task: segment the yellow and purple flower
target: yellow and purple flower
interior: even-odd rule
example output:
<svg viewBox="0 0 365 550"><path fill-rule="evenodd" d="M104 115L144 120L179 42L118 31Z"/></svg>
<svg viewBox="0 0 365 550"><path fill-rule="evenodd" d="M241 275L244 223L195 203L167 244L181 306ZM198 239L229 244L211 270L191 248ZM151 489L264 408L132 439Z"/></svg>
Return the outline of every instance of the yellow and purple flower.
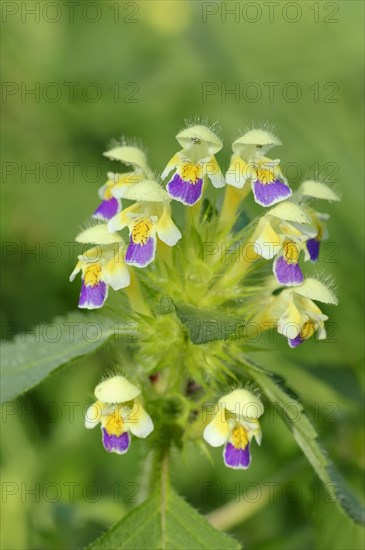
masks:
<svg viewBox="0 0 365 550"><path fill-rule="evenodd" d="M99 197L103 200L94 212L93 217L100 220L107 221L120 212L122 206L119 198L123 197L124 190L129 188L129 186L147 178L150 173L144 151L138 147L126 145L118 145L103 154L111 160L117 160L128 166L132 166L132 171L120 174L118 173L108 172L106 182L98 191Z"/></svg>
<svg viewBox="0 0 365 550"><path fill-rule="evenodd" d="M294 288L283 289L279 295L273 296L271 302L264 312L260 320L263 327L268 328L271 326L276 326L279 334L281 334L287 338L289 346L294 348L310 338L313 334L317 332L317 338L321 340L326 338L326 332L324 323L328 318L314 302L319 301L323 303L337 305L338 301L335 295L331 289L323 283L316 279L312 278L307 278L301 285Z"/></svg>
<svg viewBox="0 0 365 550"><path fill-rule="evenodd" d="M232 146L233 152L229 168L226 175L226 183L240 189L250 183L254 194L255 201L262 206L266 207L271 206L291 196L292 192L280 168L280 159L273 160L264 156L271 148L277 145L281 145L280 140L272 134L266 131L259 129L255 129L246 133L235 141Z"/></svg>
<svg viewBox="0 0 365 550"><path fill-rule="evenodd" d="M92 243L97 245L78 256L78 261L75 268L70 276L70 281L74 280L77 274L81 271L82 284L78 307L86 309L96 309L101 308L107 299L109 286L115 290L119 290L130 285L130 275L127 267L125 263L125 244L122 238L117 234L111 234L108 230L106 224L100 224L85 231L77 236L76 241L82 243Z"/></svg>
<svg viewBox="0 0 365 550"><path fill-rule="evenodd" d="M130 234L130 241L126 251L125 262L140 268L145 267L151 263L155 257L157 242L157 237L163 242L169 246L174 246L182 236L180 231L174 223L171 217L170 198L166 191L153 180L146 180L133 186L125 195L126 199L137 201L109 221L108 227L111 232L118 231L128 226Z"/></svg>
<svg viewBox="0 0 365 550"><path fill-rule="evenodd" d="M102 432L102 440L104 448L109 452L113 452L119 454L123 454L127 452L129 448L131 440L130 433L139 438L145 438L153 431L154 427L152 420L143 407L139 399L141 391L124 377L119 375L110 378L100 383L95 389L95 396L97 400L88 408L85 417L85 427L91 429L100 423Z"/></svg>
<svg viewBox="0 0 365 550"><path fill-rule="evenodd" d="M103 200L94 212L92 217L99 220L107 221L120 212L122 205L120 198L123 194L124 189L125 189L144 178L143 173L131 172L120 174L108 172L107 177L108 178L106 182L98 191L99 197Z"/></svg>
<svg viewBox="0 0 365 550"><path fill-rule="evenodd" d="M214 187L219 188L225 185L221 171L214 155L222 148L222 142L207 126L195 125L186 128L177 135L176 139L183 148L173 156L162 173L162 179L165 179L173 169L174 173L166 188L171 198L181 202L185 205L191 206L198 202L201 198L205 181L209 178Z"/></svg>
<svg viewBox="0 0 365 550"><path fill-rule="evenodd" d="M237 469L247 469L251 463L250 444L253 437L260 446L262 435L260 425L258 418L264 413L264 407L261 401L257 396L246 389L237 389L218 400L214 416L204 430L203 437L211 446L216 447L224 445L223 456L226 467Z"/></svg>
<svg viewBox="0 0 365 550"><path fill-rule="evenodd" d="M308 252L306 255L305 243L316 235L316 229L311 225L311 221L304 209L294 203L286 201L279 204L270 210L268 213L261 217L252 238L256 254L266 259L274 259L273 266L273 271L276 278L279 283L289 286L299 285L303 282L304 277L299 264L300 251L304 251L305 259L309 259Z"/></svg>
<svg viewBox="0 0 365 550"><path fill-rule="evenodd" d="M312 223L317 231L315 237L311 238L306 241L306 247L311 261L314 262L318 261L321 241L328 239L327 223L326 223L329 218L329 215L324 213L320 213L316 211L313 211L312 216Z"/></svg>
<svg viewBox="0 0 365 550"><path fill-rule="evenodd" d="M307 250L310 256L310 260L314 262L319 259L320 243L328 238L328 235L326 223L329 218L328 214L318 212L312 209L310 211L313 226L316 228L316 234L313 238L309 239L306 243ZM317 199L321 199L329 201L339 201L340 197L329 187L325 184L321 182L313 180L305 180L300 186L298 190L298 194L307 198Z"/></svg>

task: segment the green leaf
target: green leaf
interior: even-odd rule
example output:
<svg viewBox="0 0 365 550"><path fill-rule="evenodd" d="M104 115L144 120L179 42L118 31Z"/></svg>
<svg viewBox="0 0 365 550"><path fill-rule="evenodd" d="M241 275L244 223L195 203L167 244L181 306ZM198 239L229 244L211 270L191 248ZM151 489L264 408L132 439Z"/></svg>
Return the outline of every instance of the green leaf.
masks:
<svg viewBox="0 0 365 550"><path fill-rule="evenodd" d="M116 335L121 339L117 324L113 321L98 314L90 315L74 312L65 317L56 318L52 323L36 326L31 332L19 335L11 342L2 344L1 353L1 378L2 382L1 393L1 403L11 400L35 386L57 369L94 352L106 342L111 336Z"/></svg>
<svg viewBox="0 0 365 550"><path fill-rule="evenodd" d="M238 331L243 328L245 324L245 320L241 317L230 315L212 310L202 309L186 304L175 304L177 316L183 325L187 328L190 339L194 344L202 344L213 341L220 340L227 340L233 336L237 337Z"/></svg>
<svg viewBox="0 0 365 550"><path fill-rule="evenodd" d="M160 300L154 307L154 313L157 315L164 315L172 313L176 310L173 303L170 297L166 295L163 295Z"/></svg>
<svg viewBox="0 0 365 550"><path fill-rule="evenodd" d="M115 550L119 549L138 550L142 549L149 550L164 550L168 549L179 550L192 549L196 550L207 549L237 550L243 547L236 541L225 534L213 528L208 521L179 496L169 488L163 499L159 491L154 494L146 501L127 514L122 520L87 547L87 550Z"/></svg>
<svg viewBox="0 0 365 550"><path fill-rule="evenodd" d="M303 408L291 391L285 385L283 379L255 364L245 356L243 360L248 371L251 376L263 390L267 397L281 412L286 424L292 432L295 439L323 483L331 498L336 501L349 517L357 523L364 523L364 510L354 494L346 487L343 479L318 442L318 435L308 418L303 412Z"/></svg>

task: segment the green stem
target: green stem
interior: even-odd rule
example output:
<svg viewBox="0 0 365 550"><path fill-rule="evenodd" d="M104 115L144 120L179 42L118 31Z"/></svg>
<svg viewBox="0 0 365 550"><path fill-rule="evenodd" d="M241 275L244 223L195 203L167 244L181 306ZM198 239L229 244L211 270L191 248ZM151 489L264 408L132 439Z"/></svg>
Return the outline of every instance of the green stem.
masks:
<svg viewBox="0 0 365 550"><path fill-rule="evenodd" d="M149 494L153 493L156 489L161 491L161 497L163 497L168 489L169 479L169 467L170 451L168 447L156 449L151 453L153 453L151 462L148 465L149 477L150 475L149 484Z"/></svg>
<svg viewBox="0 0 365 550"><path fill-rule="evenodd" d="M187 208L187 215L188 225L196 228L199 223L201 208L201 201L199 201L195 204Z"/></svg>
<svg viewBox="0 0 365 550"><path fill-rule="evenodd" d="M125 290L126 293L130 302L131 307L134 312L139 313L146 314L150 313L149 309L142 295L140 286L134 270L131 270L130 273L131 281L130 279L130 284Z"/></svg>
<svg viewBox="0 0 365 550"><path fill-rule="evenodd" d="M236 187L229 185L226 186L224 200L219 219L219 229L223 231L228 229L230 231L235 222L240 205L247 196L250 190L250 186L247 182L246 185L243 189L234 188Z"/></svg>
<svg viewBox="0 0 365 550"><path fill-rule="evenodd" d="M160 483L161 491L161 542L162 548L166 548L166 513L167 493L169 486L169 452L167 451L163 456L161 466L161 485Z"/></svg>

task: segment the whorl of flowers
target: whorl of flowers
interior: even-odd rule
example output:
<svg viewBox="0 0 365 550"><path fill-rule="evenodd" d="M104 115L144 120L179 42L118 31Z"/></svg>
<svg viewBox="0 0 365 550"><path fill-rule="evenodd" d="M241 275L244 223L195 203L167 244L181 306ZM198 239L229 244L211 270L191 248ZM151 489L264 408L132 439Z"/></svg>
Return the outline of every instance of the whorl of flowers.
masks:
<svg viewBox="0 0 365 550"><path fill-rule="evenodd" d="M264 411L257 392L240 387L230 367L231 358L249 346L246 338L227 329L230 318L241 320L240 328L252 322L262 332L274 328L287 339L290 347L295 348L316 334L317 340L326 338L325 322L328 318L318 304L337 304L331 283L322 276L305 277L304 263L318 261L321 242L328 237L326 226L328 215L313 208L313 201L338 201L338 195L323 182L306 180L294 192L282 172L279 159L266 156L270 150L282 144L277 137L265 129L252 129L233 142L231 159L225 176L216 158L223 145L214 128L199 124L189 124L175 136L181 148L171 158L159 177L149 166L146 153L136 145L117 144L104 155L128 168L108 173L106 182L99 190L101 202L93 214L94 221L75 238L77 242L90 245L78 258L71 280L80 272L82 281L79 308L100 309L107 300L109 287L120 293L109 296L110 307L123 319L138 320L139 340L133 350L134 378L151 396L178 395L180 404L179 416L173 419L180 430L177 440L203 438L212 446L224 445L224 459L227 467L247 468L250 462L249 444L252 438L261 443L261 432L258 419ZM95 391L97 401L90 408L86 422L88 428L101 422L104 446L110 451L122 453L129 449L130 433L144 438L156 427L159 414L154 403L154 423L141 405L139 389L121 375L109 378L109 390L114 384L120 389L117 398L100 397L100 388ZM199 347L184 322L186 311L202 312L200 331L210 330L210 325L204 326L204 319L229 319L219 325L220 337L202 337ZM262 207L262 215L248 223L243 211L250 189L256 203ZM213 418L203 420L196 412L208 401L218 403ZM218 399L221 388L230 386L231 392ZM136 407L136 428L129 420ZM196 427L186 430L187 419Z"/></svg>

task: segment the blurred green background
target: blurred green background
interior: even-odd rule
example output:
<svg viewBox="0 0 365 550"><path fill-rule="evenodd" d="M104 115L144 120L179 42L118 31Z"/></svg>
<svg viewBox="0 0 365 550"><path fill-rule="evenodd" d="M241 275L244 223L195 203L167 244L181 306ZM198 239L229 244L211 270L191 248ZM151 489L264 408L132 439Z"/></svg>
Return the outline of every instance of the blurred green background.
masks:
<svg viewBox="0 0 365 550"><path fill-rule="evenodd" d="M246 126L267 122L275 126L285 146L275 151L295 188L303 177L319 176L342 192L343 202L318 207L330 214L330 241L313 273L324 270L335 277L341 305L324 309L332 319L327 343L309 342L295 353L276 337L274 353L259 355L260 362L284 375L301 396L329 452L355 492L360 493L363 462L361 403L363 344L362 308L363 286L363 126L363 3L358 1L322 2L209 2L167 1L105 2L2 2L2 235L3 283L1 293L1 326L4 339L76 308L79 285L67 283L77 254L70 243L97 203L96 189L104 182L106 170L115 168L101 155L112 138L137 138L147 146L151 165L159 172L176 149L175 135L187 117L201 116L220 123L226 148L217 157L227 166L231 143ZM83 429L82 411L102 370L109 367L107 348L97 356L57 375L3 411L2 440L3 517L2 548L78 548L88 543L133 505L130 496L141 499L144 491L137 458L143 461L143 446L136 442L127 457L105 456L97 434ZM176 458L173 477L180 492L205 513L247 493L247 483L275 483L274 497L247 496L241 519L231 531L250 549L363 548L362 528L354 527L318 487L317 480L280 422L268 417L263 420L264 442L261 453L255 448L252 468L244 474L224 470L218 450L214 468L197 449L191 449L183 462ZM294 482L299 495L289 493ZM257 212L249 199L247 210Z"/></svg>

